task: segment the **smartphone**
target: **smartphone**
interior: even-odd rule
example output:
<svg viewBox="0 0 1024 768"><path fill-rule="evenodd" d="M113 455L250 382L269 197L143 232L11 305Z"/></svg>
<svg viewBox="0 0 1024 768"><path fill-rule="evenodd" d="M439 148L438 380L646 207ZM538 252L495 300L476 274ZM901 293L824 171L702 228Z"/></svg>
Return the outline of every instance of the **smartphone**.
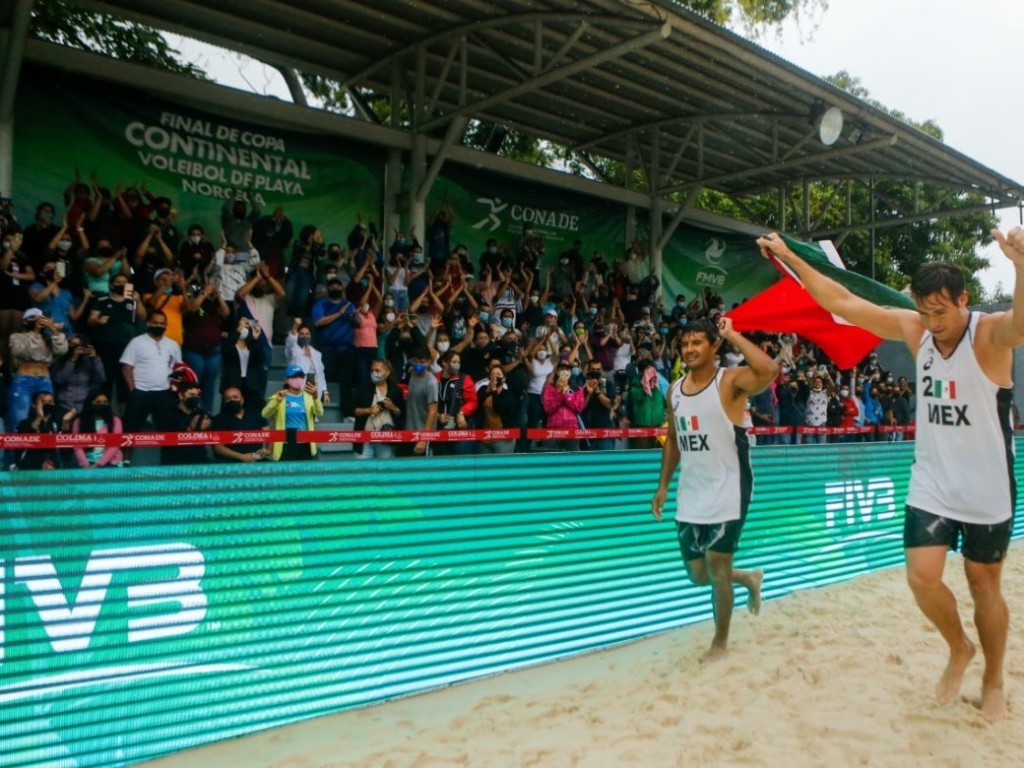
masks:
<svg viewBox="0 0 1024 768"><path fill-rule="evenodd" d="M55 275L60 278L66 277L66 262L61 260L57 262L55 268Z"/></svg>
<svg viewBox="0 0 1024 768"><path fill-rule="evenodd" d="M126 283L125 287L125 291L124 295L126 299L132 298L134 294L134 285L131 283Z"/></svg>
<svg viewBox="0 0 1024 768"><path fill-rule="evenodd" d="M305 378L307 383L314 383L315 385L316 380L316 376L315 371L310 371L305 374Z"/></svg>

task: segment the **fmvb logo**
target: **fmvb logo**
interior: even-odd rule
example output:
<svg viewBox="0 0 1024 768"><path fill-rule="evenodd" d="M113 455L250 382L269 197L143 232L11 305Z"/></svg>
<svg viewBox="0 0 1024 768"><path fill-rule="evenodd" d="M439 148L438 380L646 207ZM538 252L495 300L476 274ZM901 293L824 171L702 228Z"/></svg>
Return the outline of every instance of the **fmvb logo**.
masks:
<svg viewBox="0 0 1024 768"><path fill-rule="evenodd" d="M711 238L704 253L706 268L697 270L696 281L698 285L717 288L724 287L728 272L720 266L721 258L726 250L725 242L718 238Z"/></svg>
<svg viewBox="0 0 1024 768"><path fill-rule="evenodd" d="M204 556L197 548L185 543L94 550L89 556L75 598L73 589L58 576L51 555L30 555L15 557L12 562L0 561L0 662L6 657L6 602L20 588L26 589L54 653L87 650L103 606L115 600L122 605L121 616L126 615L127 643L155 640L186 634L196 629L207 615L207 599L200 582L205 572ZM117 589L115 598L110 593L116 576ZM173 569L176 573L167 579L167 569ZM143 615L132 616L132 611L146 611ZM153 611L160 607L175 609Z"/></svg>

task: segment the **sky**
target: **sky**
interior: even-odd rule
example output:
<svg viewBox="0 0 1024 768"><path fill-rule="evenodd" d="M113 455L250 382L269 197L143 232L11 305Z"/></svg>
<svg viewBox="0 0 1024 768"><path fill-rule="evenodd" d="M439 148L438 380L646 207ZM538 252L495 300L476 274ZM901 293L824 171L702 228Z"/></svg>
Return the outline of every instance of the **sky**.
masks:
<svg viewBox="0 0 1024 768"><path fill-rule="evenodd" d="M777 34L769 33L756 42L814 75L825 76L844 69L857 78L874 99L920 123L931 118L944 130L946 144L1020 184L1024 182L1024 99L1019 72L1024 59L1024 0L829 0L829 9L799 23L787 23ZM286 86L277 71L236 54L226 53L179 38L173 38L183 52L223 84L290 99ZM993 265L979 276L987 292L1000 285L1009 292L1014 282L1013 268L994 244L979 251ZM1019 224L1017 208L999 212L1000 226L1005 231Z"/></svg>

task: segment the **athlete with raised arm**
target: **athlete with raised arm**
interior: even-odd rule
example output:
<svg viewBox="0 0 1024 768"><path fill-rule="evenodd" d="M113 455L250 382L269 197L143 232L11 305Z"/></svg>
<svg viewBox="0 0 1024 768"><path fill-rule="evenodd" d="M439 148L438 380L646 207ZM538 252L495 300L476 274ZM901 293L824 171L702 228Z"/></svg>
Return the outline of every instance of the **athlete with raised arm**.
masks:
<svg viewBox="0 0 1024 768"><path fill-rule="evenodd" d="M651 503L654 519L661 520L671 478L680 465L675 519L680 548L690 581L699 585L711 585L715 627L714 639L701 660L710 661L725 655L734 601L734 583L748 588L748 607L753 614L759 612L762 572L734 569L732 565L751 499L753 481L744 413L748 398L766 389L779 372L778 365L758 346L734 330L730 318L721 318L717 324L700 319L685 326L682 333L682 356L688 373L669 389L668 435L663 451L659 487ZM717 355L722 339L737 346L748 365L725 369L717 366Z"/></svg>
<svg viewBox="0 0 1024 768"><path fill-rule="evenodd" d="M853 294L838 283L815 270L774 233L757 239L758 246L792 268L821 307L883 338L904 342L916 360L917 399L915 456L907 499L904 532L908 581L920 610L937 628L949 647L949 660L936 688L938 703L948 706L958 698L964 674L976 651L961 622L954 595L942 580L947 553L960 543L968 585L975 605L974 618L985 662L982 685L981 711L992 722L1008 714L1003 687L1003 666L1009 619L1007 605L1001 592L1001 571L1011 536L1016 497L1013 431L1011 420L1013 349L1024 344L1024 230L1015 227L1005 236L996 229L992 234L1017 271L1012 308L989 314L969 311L963 273L957 266L941 262L925 263L909 284L918 311L880 307Z"/></svg>

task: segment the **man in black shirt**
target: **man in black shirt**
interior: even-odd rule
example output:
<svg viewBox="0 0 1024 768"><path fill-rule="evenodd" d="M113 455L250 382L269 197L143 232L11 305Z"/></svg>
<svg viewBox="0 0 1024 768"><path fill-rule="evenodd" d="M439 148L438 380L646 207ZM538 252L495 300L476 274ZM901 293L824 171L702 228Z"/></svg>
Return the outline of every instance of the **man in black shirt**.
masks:
<svg viewBox="0 0 1024 768"><path fill-rule="evenodd" d="M212 420L211 429L215 431L256 431L268 429L266 421L258 410L246 409L242 391L236 387L228 387L222 394L222 411ZM265 458L268 454L262 442L236 444L216 444L212 449L214 460L218 462L240 462L249 463Z"/></svg>
<svg viewBox="0 0 1024 768"><path fill-rule="evenodd" d="M580 415L584 427L590 429L604 429L614 427L612 413L617 406L617 393L615 383L611 377L605 378L600 360L592 359L587 363L584 388L584 406ZM587 440L585 445L588 450L612 450L615 442L609 438Z"/></svg>
<svg viewBox="0 0 1024 768"><path fill-rule="evenodd" d="M176 407L168 411L163 420L162 431L175 433L202 432L210 430L212 425L212 417L200 409L201 389L197 384L188 383L178 389ZM160 465L172 465L205 464L210 461L206 445L185 445L161 447Z"/></svg>

